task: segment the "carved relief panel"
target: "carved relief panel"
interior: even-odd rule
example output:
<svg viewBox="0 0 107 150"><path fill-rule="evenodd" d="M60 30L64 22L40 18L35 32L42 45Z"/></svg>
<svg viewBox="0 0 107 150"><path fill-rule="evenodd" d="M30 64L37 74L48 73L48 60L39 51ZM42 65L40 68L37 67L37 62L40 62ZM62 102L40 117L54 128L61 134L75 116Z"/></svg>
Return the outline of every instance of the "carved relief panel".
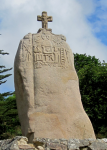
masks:
<svg viewBox="0 0 107 150"><path fill-rule="evenodd" d="M33 50L34 67L35 69L40 68L44 66L63 67L64 68L68 66L69 62L69 50L67 46L65 41L66 41L65 37L61 35L55 35L45 30L41 31L40 33L36 34L33 35Z"/></svg>
<svg viewBox="0 0 107 150"><path fill-rule="evenodd" d="M32 61L32 34L28 34L21 40L20 44L21 52L21 60L22 62L26 62L26 64L30 64Z"/></svg>

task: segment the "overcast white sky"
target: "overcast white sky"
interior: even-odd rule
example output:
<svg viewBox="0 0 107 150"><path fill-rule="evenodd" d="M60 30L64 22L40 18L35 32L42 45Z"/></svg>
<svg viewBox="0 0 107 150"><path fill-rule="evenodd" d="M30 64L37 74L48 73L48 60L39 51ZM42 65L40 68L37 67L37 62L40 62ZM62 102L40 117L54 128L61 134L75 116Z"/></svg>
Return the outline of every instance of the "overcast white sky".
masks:
<svg viewBox="0 0 107 150"><path fill-rule="evenodd" d="M66 36L67 42L70 46L74 54L75 53L83 54L85 53L88 55L94 56L102 61L103 60L107 61L107 0L0 0L0 33L3 35L0 35L0 49L3 49L4 51L9 53L9 55L3 55L5 56L0 55L0 65L4 65L7 67L5 68L13 67L15 55L20 41L27 33L36 33L41 26L41 22L37 22L37 15L41 15L42 11L47 11L47 12L49 16L53 16L53 21L52 23L48 23L48 28L52 28L52 32L55 34L62 34ZM0 93L10 91L14 91L14 76L12 75L11 77L7 78L7 82L6 83L1 85L0 88ZM13 70L9 72L13 74Z"/></svg>

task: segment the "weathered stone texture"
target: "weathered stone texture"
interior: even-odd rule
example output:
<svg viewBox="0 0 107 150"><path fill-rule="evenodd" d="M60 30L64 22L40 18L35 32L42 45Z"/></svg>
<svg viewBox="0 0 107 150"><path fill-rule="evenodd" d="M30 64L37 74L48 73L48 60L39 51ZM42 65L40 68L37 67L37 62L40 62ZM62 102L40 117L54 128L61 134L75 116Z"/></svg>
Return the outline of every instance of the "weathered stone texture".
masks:
<svg viewBox="0 0 107 150"><path fill-rule="evenodd" d="M0 150L107 150L107 139L96 139L98 140L92 139L83 139L85 140L73 139L66 140L59 139L55 139L39 138L35 138L33 141L33 143L29 143L26 141L28 141L26 137L20 136L18 136L14 138L9 140L10 139L6 140L1 140L0 143ZM62 144L62 141L67 141L67 144Z"/></svg>
<svg viewBox="0 0 107 150"><path fill-rule="evenodd" d="M56 35L45 29L41 29L39 33L35 34L28 33L20 42L16 56L15 61L14 67L15 87L16 96L19 118L21 123L21 127L23 135L28 137L29 141L33 141L34 137L55 138L66 138L64 139L75 138L81 139L88 138L95 138L95 137L92 125L82 106L81 98L79 90L78 78L74 66L74 59L73 54L69 46L66 42L66 38L62 35Z"/></svg>

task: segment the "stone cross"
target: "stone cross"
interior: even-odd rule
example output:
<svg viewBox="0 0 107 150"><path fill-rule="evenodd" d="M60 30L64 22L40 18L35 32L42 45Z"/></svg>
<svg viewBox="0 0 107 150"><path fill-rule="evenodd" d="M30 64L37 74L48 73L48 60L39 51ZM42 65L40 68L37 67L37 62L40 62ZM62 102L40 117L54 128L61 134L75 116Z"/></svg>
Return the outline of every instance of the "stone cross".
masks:
<svg viewBox="0 0 107 150"><path fill-rule="evenodd" d="M47 16L47 12L43 11L42 14L42 16L37 16L37 21L42 21L42 28L43 28L47 29L48 27L48 22L52 22L52 16Z"/></svg>

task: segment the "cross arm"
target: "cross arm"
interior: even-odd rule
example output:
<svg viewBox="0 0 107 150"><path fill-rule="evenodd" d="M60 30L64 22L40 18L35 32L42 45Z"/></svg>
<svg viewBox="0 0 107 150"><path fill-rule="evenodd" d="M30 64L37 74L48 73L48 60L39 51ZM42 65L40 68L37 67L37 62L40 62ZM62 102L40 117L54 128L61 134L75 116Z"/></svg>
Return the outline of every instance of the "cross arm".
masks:
<svg viewBox="0 0 107 150"><path fill-rule="evenodd" d="M42 21L42 17L38 15L37 17L37 21Z"/></svg>
<svg viewBox="0 0 107 150"><path fill-rule="evenodd" d="M47 16L48 22L52 22L53 20L52 16L48 16L48 18Z"/></svg>

